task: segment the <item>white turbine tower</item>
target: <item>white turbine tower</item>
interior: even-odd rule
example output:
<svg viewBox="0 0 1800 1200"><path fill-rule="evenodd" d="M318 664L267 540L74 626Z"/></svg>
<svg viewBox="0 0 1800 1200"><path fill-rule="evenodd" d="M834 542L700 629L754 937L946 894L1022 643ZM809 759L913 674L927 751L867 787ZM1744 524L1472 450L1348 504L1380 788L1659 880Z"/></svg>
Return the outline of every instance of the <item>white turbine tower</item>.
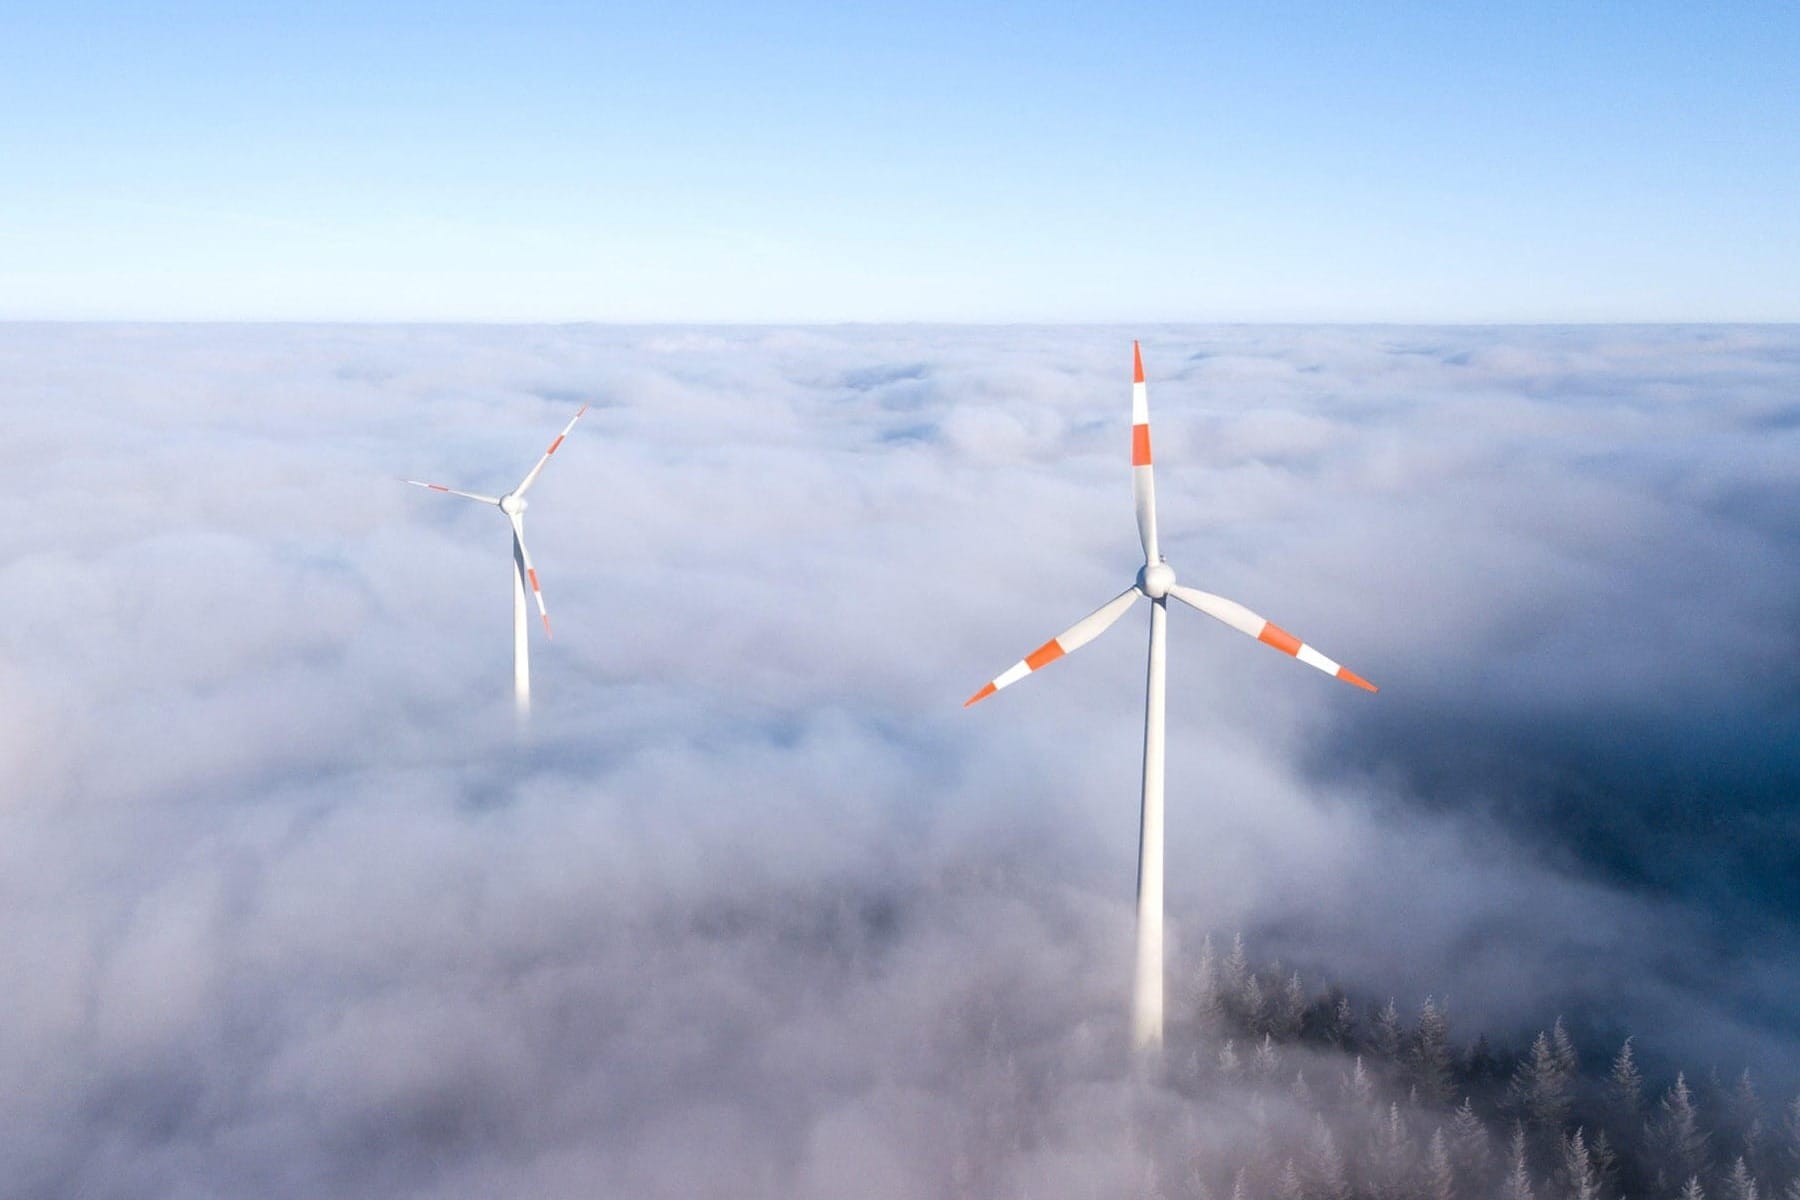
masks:
<svg viewBox="0 0 1800 1200"><path fill-rule="evenodd" d="M1134 340L1132 460L1137 522L1145 560L1133 585L985 685L964 703L966 708L1093 640L1121 617L1141 595L1152 600L1141 801L1135 968L1132 1013L1132 1042L1137 1049L1155 1051L1163 1036L1163 817L1166 599L1171 595L1198 610L1313 667L1374 693L1376 687L1236 602L1175 583L1176 576L1159 551L1145 381L1139 346Z"/></svg>
<svg viewBox="0 0 1800 1200"><path fill-rule="evenodd" d="M497 506L508 518L513 534L513 622L515 703L521 721L530 713L530 680L527 607L525 592L528 584L548 637L551 629L538 578L524 540L523 516L528 506L525 495L589 406L584 403L516 488L502 497L492 497L410 479L403 482Z"/></svg>

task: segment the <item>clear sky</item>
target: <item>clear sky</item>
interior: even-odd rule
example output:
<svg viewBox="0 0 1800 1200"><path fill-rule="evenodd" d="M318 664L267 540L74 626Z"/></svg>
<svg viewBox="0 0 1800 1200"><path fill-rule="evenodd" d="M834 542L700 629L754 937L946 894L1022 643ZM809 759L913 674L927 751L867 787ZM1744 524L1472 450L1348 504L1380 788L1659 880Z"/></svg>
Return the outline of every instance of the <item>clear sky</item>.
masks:
<svg viewBox="0 0 1800 1200"><path fill-rule="evenodd" d="M608 320L1230 320L1465 321L1800 320L1800 4L1375 4L655 4L64 4L0 3L0 318Z"/></svg>

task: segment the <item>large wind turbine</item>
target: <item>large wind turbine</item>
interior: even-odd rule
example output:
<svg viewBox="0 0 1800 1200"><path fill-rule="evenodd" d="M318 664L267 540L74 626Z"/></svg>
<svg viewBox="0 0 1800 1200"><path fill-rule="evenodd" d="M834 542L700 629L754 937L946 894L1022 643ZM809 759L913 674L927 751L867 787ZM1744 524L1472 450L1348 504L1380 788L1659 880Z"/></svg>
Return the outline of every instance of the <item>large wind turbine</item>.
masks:
<svg viewBox="0 0 1800 1200"><path fill-rule="evenodd" d="M548 638L551 629L538 578L524 540L523 516L528 506L525 495L589 406L584 404L559 434L516 488L501 497L492 497L416 480L404 480L410 484L496 506L509 518L513 536L513 624L515 703L521 719L530 713L530 678L527 610L525 592L528 584Z"/></svg>
<svg viewBox="0 0 1800 1200"><path fill-rule="evenodd" d="M1135 969L1132 1011L1132 1041L1138 1049L1153 1050L1160 1046L1163 1032L1163 833L1166 598L1172 596L1231 627L1329 674L1374 693L1376 687L1235 601L1175 583L1176 575L1159 551L1145 379L1139 346L1134 340L1132 460L1137 523L1145 559L1132 586L986 684L964 703L966 708L1086 644L1114 624L1141 595L1152 600L1149 647L1141 802Z"/></svg>

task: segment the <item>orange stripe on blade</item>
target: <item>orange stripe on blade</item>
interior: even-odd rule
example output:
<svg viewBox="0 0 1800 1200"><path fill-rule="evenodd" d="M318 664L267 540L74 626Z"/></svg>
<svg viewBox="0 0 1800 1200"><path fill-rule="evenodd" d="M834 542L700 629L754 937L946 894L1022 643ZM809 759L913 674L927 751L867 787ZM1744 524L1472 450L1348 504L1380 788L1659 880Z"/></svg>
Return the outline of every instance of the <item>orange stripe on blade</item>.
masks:
<svg viewBox="0 0 1800 1200"><path fill-rule="evenodd" d="M1301 640L1267 621L1259 636L1259 640L1291 656L1297 656L1302 644Z"/></svg>
<svg viewBox="0 0 1800 1200"><path fill-rule="evenodd" d="M448 488L442 485L428 484L427 486L432 490L437 490L441 492L449 492Z"/></svg>
<svg viewBox="0 0 1800 1200"><path fill-rule="evenodd" d="M528 569L528 574L533 591L540 592L539 582L534 569Z"/></svg>
<svg viewBox="0 0 1800 1200"><path fill-rule="evenodd" d="M1027 665L1033 672L1063 656L1065 652L1059 642L1053 638L1024 659Z"/></svg>
<svg viewBox="0 0 1800 1200"><path fill-rule="evenodd" d="M548 455L553 454L564 440L564 435L559 435L549 447L545 453Z"/></svg>
<svg viewBox="0 0 1800 1200"><path fill-rule="evenodd" d="M1132 466L1150 466L1152 461L1149 426L1145 424L1133 425Z"/></svg>
<svg viewBox="0 0 1800 1200"><path fill-rule="evenodd" d="M967 708L993 694L997 691L996 684L989 682L966 701L963 707Z"/></svg>
<svg viewBox="0 0 1800 1200"><path fill-rule="evenodd" d="M1134 339L1133 347L1134 365L1134 383L1141 383L1145 381L1144 371L1141 358L1141 353L1138 341Z"/></svg>
<svg viewBox="0 0 1800 1200"><path fill-rule="evenodd" d="M1337 673L1337 678L1373 693L1378 692L1379 689L1358 675L1346 668L1340 667Z"/></svg>

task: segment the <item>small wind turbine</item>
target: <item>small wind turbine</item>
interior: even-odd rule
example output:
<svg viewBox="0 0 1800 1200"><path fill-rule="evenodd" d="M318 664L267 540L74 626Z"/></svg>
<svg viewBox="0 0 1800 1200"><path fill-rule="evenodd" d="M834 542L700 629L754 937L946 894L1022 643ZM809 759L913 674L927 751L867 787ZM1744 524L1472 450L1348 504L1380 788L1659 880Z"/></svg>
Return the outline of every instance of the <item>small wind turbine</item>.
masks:
<svg viewBox="0 0 1800 1200"><path fill-rule="evenodd" d="M1163 1030L1163 820L1166 598L1171 595L1223 623L1328 674L1374 693L1376 687L1237 602L1175 583L1176 575L1159 551L1145 381L1140 349L1134 340L1132 460L1137 523L1145 559L1133 585L982 687L963 706L968 707L1088 643L1116 622L1140 595L1152 600L1141 801L1135 970L1132 1012L1132 1042L1137 1049L1153 1051L1161 1045Z"/></svg>
<svg viewBox="0 0 1800 1200"><path fill-rule="evenodd" d="M538 578L524 540L523 515L528 506L525 495L589 406L584 404L516 488L505 495L497 498L410 479L403 482L496 506L508 517L513 535L513 577L514 675L516 708L521 720L530 713L530 683L528 625L525 591L528 584L548 636L552 633Z"/></svg>

